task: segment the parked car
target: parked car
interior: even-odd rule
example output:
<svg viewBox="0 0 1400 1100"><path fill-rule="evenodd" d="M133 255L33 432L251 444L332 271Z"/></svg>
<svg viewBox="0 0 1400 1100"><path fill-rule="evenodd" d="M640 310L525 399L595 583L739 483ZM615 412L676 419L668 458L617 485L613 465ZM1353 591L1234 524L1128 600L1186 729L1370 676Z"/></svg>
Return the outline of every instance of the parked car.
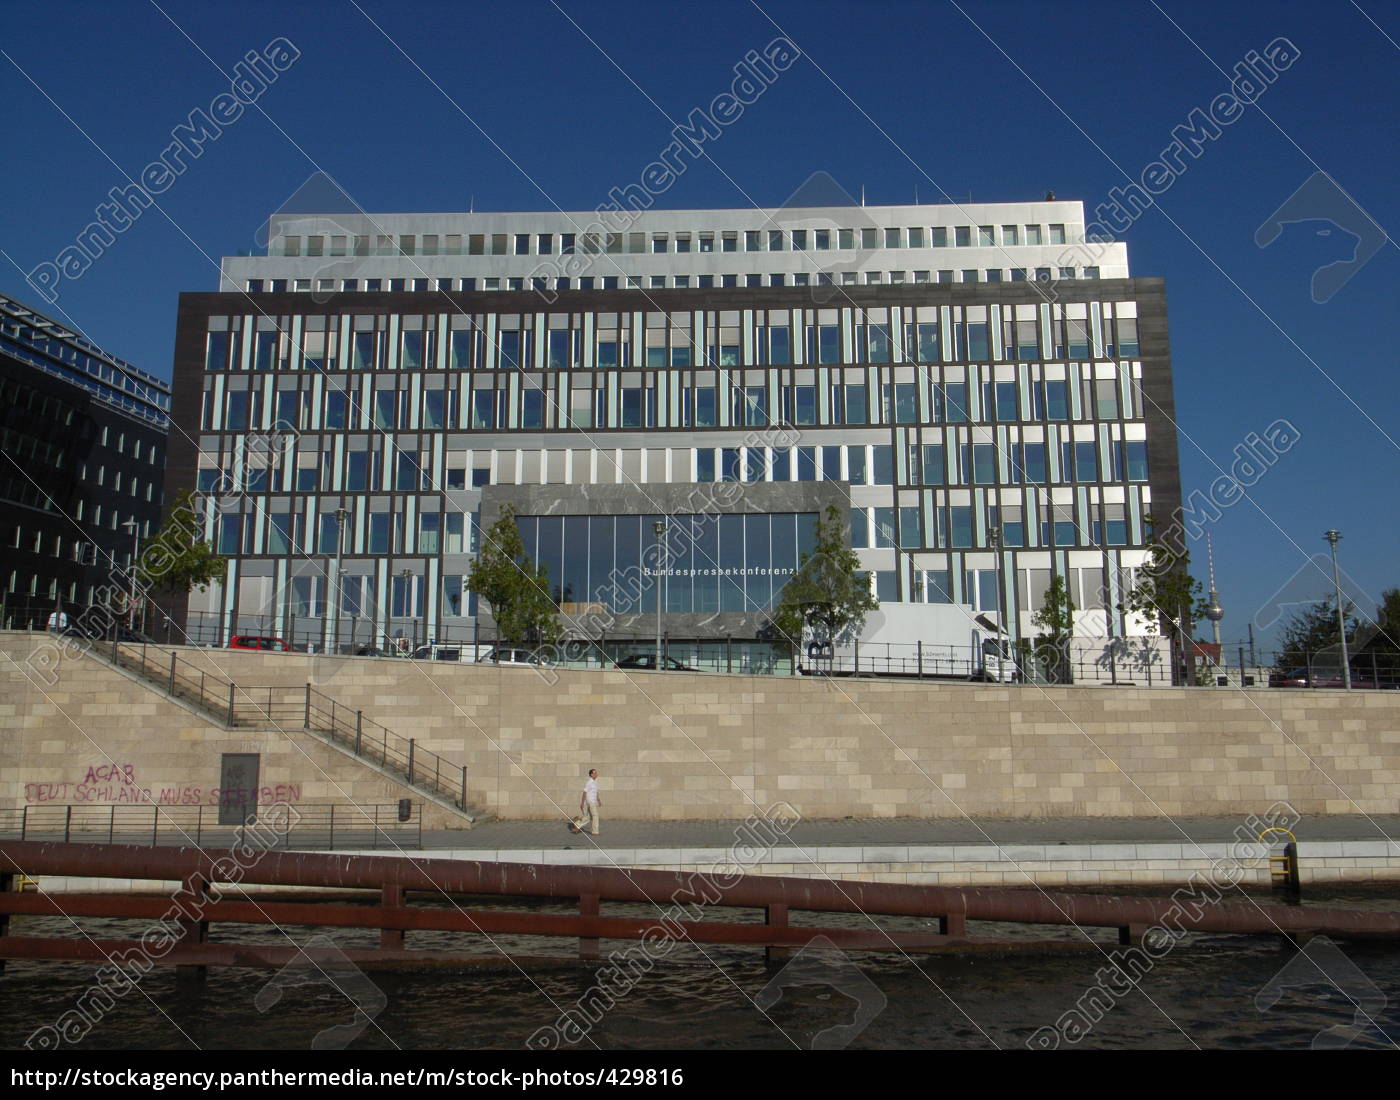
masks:
<svg viewBox="0 0 1400 1100"><path fill-rule="evenodd" d="M656 670L657 666L656 654L651 653L633 655L620 659L613 668L624 670ZM675 659L668 656L662 657L661 671L679 671L694 672L698 670L684 664Z"/></svg>
<svg viewBox="0 0 1400 1100"><path fill-rule="evenodd" d="M289 652L293 651L287 642L279 637L248 635L234 635L229 639L228 648L248 650L255 650Z"/></svg>
<svg viewBox="0 0 1400 1100"><path fill-rule="evenodd" d="M1269 687L1298 688L1318 688L1339 689L1347 686L1340 670L1334 671L1330 668L1320 674L1311 672L1307 667L1299 667L1283 673L1276 672L1269 675ZM1351 688L1356 689L1393 689L1400 686L1400 684L1377 681L1369 671L1363 673L1354 669L1351 676Z"/></svg>
<svg viewBox="0 0 1400 1100"><path fill-rule="evenodd" d="M421 660L451 661L456 662L462 659L461 647L436 644L430 644L419 647L412 652L411 658Z"/></svg>
<svg viewBox="0 0 1400 1100"><path fill-rule="evenodd" d="M491 663L503 665L538 666L541 662L537 655L531 650L520 648L502 648L498 647L478 659L478 663Z"/></svg>

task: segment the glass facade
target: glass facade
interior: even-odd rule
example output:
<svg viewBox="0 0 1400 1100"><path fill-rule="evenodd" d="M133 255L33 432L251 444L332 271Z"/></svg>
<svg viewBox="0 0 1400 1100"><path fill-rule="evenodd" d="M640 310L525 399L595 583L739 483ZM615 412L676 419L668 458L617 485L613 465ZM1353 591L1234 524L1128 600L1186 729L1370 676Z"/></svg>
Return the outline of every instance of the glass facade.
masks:
<svg viewBox="0 0 1400 1100"><path fill-rule="evenodd" d="M801 554L813 550L817 515L813 513L693 515L516 516L527 556L547 569L555 600L563 606L594 605L616 613L656 613L657 576L661 576L667 613L760 612L770 609L788 579L798 567ZM665 535L658 540L654 524L664 522Z"/></svg>

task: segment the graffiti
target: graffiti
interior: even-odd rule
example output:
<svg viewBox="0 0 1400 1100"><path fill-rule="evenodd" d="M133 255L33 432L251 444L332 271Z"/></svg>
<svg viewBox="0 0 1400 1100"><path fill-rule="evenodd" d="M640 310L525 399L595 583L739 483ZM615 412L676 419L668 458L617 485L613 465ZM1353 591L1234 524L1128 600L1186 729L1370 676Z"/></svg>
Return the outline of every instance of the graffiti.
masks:
<svg viewBox="0 0 1400 1100"><path fill-rule="evenodd" d="M269 785L244 788L208 788L190 785L163 786L157 790L137 783L134 766L130 764L102 764L88 767L81 781L30 782L25 784L25 801L31 804L56 803L93 803L175 805L234 805L284 803L292 804L302 801L303 784L298 783Z"/></svg>

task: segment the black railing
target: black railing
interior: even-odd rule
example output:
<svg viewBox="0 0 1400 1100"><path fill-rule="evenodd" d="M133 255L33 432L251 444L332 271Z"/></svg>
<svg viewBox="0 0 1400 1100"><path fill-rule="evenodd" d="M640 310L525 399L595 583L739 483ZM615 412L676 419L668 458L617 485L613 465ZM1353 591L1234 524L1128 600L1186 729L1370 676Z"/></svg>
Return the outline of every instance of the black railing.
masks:
<svg viewBox="0 0 1400 1100"><path fill-rule="evenodd" d="M263 807L248 815L242 826L225 824L228 807L215 804L188 805L118 804L38 804L0 810L0 838L11 840L177 846L230 847L255 831L259 846L295 850L422 849L422 807L410 801L406 807L393 804L321 804Z"/></svg>
<svg viewBox="0 0 1400 1100"><path fill-rule="evenodd" d="M139 643L103 642L96 645L114 662L229 728L296 728L315 733L353 752L356 756L403 777L410 785L426 790L467 812L467 768L452 762L364 716L363 711L349 708L310 686L244 686L195 665L174 651Z"/></svg>

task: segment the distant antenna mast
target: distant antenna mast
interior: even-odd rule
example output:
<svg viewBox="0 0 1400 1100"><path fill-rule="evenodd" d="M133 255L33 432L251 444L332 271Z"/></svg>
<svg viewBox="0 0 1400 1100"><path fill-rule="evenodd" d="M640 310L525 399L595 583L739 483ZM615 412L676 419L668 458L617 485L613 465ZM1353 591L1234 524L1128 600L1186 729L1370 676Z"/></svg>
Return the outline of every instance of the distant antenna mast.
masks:
<svg viewBox="0 0 1400 1100"><path fill-rule="evenodd" d="M474 194L471 194L469 201L469 213L474 213Z"/></svg>
<svg viewBox="0 0 1400 1100"><path fill-rule="evenodd" d="M865 185L863 183L861 186L861 206L865 208L866 202L865 189Z"/></svg>

